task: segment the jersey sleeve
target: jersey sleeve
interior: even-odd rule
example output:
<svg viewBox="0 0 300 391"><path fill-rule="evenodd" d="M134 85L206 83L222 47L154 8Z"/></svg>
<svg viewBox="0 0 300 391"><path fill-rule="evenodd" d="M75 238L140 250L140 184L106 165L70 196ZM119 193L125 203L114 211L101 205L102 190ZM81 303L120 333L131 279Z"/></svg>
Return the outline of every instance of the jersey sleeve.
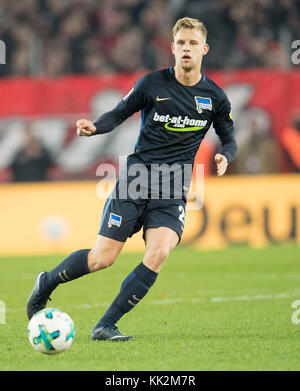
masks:
<svg viewBox="0 0 300 391"><path fill-rule="evenodd" d="M217 106L213 122L214 129L220 140L222 145L221 151L220 153L226 157L228 162L229 163L233 161L236 155L237 151L237 145L235 140L233 120L231 114L231 106L229 101L225 93L223 92L218 100Z"/></svg>
<svg viewBox="0 0 300 391"><path fill-rule="evenodd" d="M117 105L114 109L101 115L94 123L96 130L95 134L102 134L110 132L122 123L136 112L137 112L144 108L148 102L147 91L147 79L145 75L136 82L134 86L129 92Z"/></svg>

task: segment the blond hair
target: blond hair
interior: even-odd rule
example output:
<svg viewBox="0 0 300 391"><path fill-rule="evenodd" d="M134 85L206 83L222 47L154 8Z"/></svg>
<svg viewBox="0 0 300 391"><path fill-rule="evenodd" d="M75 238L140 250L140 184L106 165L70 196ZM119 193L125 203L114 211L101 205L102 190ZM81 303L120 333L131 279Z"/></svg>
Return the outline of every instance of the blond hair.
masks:
<svg viewBox="0 0 300 391"><path fill-rule="evenodd" d="M197 19L187 17L183 17L176 22L172 30L173 35L173 39L177 33L180 29L195 29L201 32L203 36L205 41L206 41L207 35L207 30L203 23L204 22L201 22Z"/></svg>

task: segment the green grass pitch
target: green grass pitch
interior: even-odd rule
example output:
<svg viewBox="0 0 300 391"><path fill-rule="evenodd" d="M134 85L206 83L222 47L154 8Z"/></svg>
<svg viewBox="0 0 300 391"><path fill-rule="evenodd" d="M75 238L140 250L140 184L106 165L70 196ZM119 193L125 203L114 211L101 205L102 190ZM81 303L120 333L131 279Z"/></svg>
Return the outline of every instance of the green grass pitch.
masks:
<svg viewBox="0 0 300 391"><path fill-rule="evenodd" d="M55 356L48 356L34 351L27 338L26 302L38 272L51 269L65 257L63 256L19 257L0 259L0 300L6 303L6 324L0 324L0 370L12 371L17 370L62 370L137 371L234 370L274 371L281 370L300 370L300 325L292 324L292 303L300 298L300 247L292 246L276 246L263 249L235 248L217 251L198 251L182 247L173 251L167 260L156 283L140 304L121 319L118 325L122 333L135 336L135 340L127 342L102 342L89 340L91 330L119 290L122 281L142 258L142 254L121 254L113 266L64 285L60 285L53 294L49 305L67 312L74 320L76 331L75 340L70 350Z"/></svg>

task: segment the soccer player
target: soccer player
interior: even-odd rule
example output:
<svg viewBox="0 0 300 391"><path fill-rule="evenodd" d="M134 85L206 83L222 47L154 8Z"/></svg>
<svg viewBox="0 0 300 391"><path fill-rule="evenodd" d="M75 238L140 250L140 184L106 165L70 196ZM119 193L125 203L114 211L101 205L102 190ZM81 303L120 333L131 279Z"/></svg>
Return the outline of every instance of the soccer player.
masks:
<svg viewBox="0 0 300 391"><path fill-rule="evenodd" d="M77 135L90 137L110 132L136 112L141 111L141 128L134 152L128 156L126 170L121 172L113 192L104 206L101 224L96 243L92 249L81 249L71 254L50 272L42 272L37 276L35 285L27 303L27 314L29 319L37 312L46 307L50 295L58 285L110 266L115 262L127 239L142 228L146 247L143 259L125 279L117 296L91 332L92 340L107 340L124 341L134 338L121 334L116 325L122 316L133 308L142 300L154 283L170 251L175 248L180 241L184 226L186 199L186 189L190 181L182 183L179 196L175 184L175 177L182 174L181 168L188 164L192 167L197 150L206 133L212 124L222 144L221 152L215 156L218 176L222 176L237 152L230 106L227 96L214 82L201 73L202 57L207 54L209 47L206 41L207 32L203 23L195 19L185 17L177 21L173 28L173 41L170 46L175 59L175 66L145 75L138 80L132 89L113 110L105 113L94 123L86 119L77 120ZM130 187L131 181L137 178L135 167L144 167L149 175L152 168L162 164L177 167L170 181L170 192L167 198L159 186L165 180L160 178L158 188L153 192L154 184L140 183L140 198L129 194L121 198L120 193Z"/></svg>

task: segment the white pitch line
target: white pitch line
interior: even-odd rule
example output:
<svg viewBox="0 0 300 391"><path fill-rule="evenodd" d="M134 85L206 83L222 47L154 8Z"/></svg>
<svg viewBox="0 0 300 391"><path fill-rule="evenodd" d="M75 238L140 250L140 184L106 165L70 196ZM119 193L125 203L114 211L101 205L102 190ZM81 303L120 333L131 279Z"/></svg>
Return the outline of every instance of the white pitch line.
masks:
<svg viewBox="0 0 300 391"><path fill-rule="evenodd" d="M176 298L174 299L169 299L157 300L149 302L148 304L157 305L173 304L174 303L182 302L184 300L181 298Z"/></svg>
<svg viewBox="0 0 300 391"><path fill-rule="evenodd" d="M100 303L93 305L86 303L79 305L75 308L80 309L88 309L100 307L109 307L111 303Z"/></svg>
<svg viewBox="0 0 300 391"><path fill-rule="evenodd" d="M194 298L189 300L190 302L195 304L201 302L210 302L215 303L227 301L244 301L265 300L284 299L296 297L300 296L300 291L299 289L290 293L282 292L283 293L273 294L265 294L247 295L247 294L240 296L219 297L203 298Z"/></svg>
<svg viewBox="0 0 300 391"><path fill-rule="evenodd" d="M251 296L247 295L231 297L217 297L211 298L211 302L235 301L244 301L261 300L265 300L282 299L300 296L300 291L296 291L298 292L291 293L287 293L269 294L263 294L253 295Z"/></svg>
<svg viewBox="0 0 300 391"><path fill-rule="evenodd" d="M194 304L206 302L216 303L230 301L244 301L267 300L286 299L296 297L300 297L300 289L294 291L289 293L285 292L274 294L264 294L248 295L236 296L203 298L203 297L188 299L179 298L169 299L156 300L147 302L144 304L153 305L167 305L177 303L188 302ZM100 307L109 307L110 303L102 303L94 304L84 303L77 306L68 306L68 308L77 309L94 309ZM6 308L6 312L17 312L26 311L25 307L23 308Z"/></svg>

